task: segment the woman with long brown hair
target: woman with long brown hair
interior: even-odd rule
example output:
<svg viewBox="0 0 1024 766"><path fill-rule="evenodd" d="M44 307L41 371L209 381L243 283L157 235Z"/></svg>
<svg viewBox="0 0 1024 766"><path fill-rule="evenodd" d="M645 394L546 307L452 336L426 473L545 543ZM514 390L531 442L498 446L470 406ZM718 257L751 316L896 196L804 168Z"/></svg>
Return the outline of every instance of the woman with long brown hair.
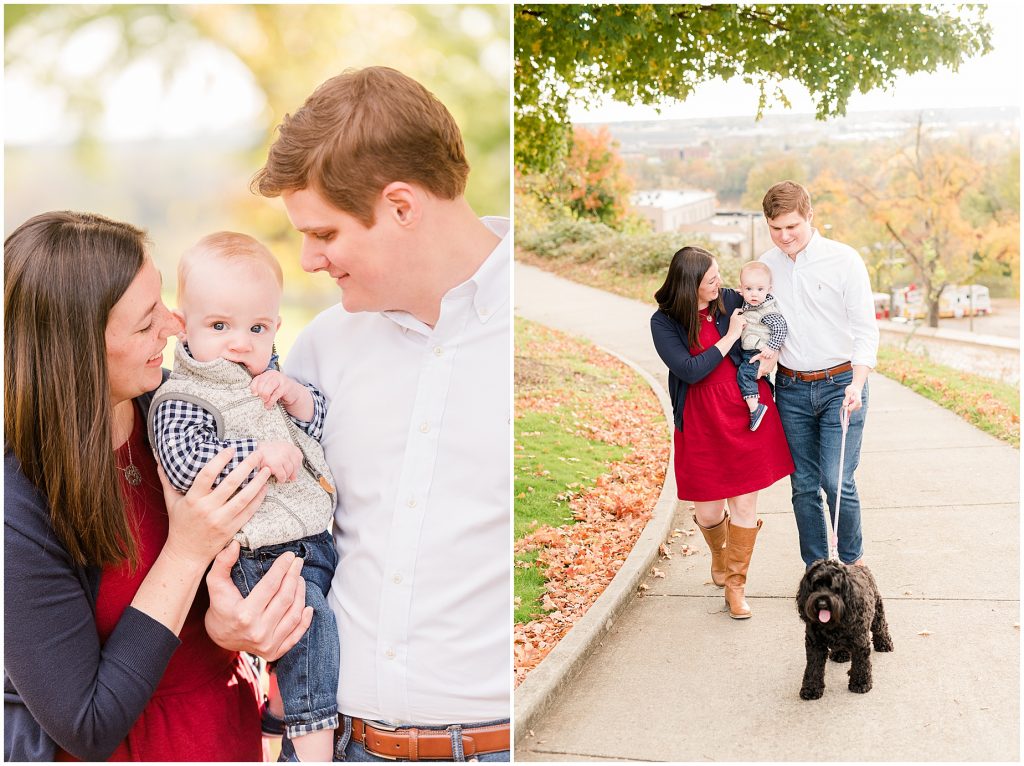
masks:
<svg viewBox="0 0 1024 766"><path fill-rule="evenodd" d="M699 247L685 247L674 254L664 285L654 294L660 308L650 319L655 348L669 369L669 390L674 410L674 463L678 497L694 502L694 521L702 532L711 551L712 581L725 589L725 598L731 618L742 619L752 616L743 592L757 534L762 524L756 515L757 493L793 471L793 464L769 387L763 378L759 380L760 400L768 409L758 430L749 431L749 413L736 382L737 365L742 363L739 342L745 320L740 312L742 297L734 290L723 288L717 264L711 253Z"/></svg>
<svg viewBox="0 0 1024 766"><path fill-rule="evenodd" d="M252 669L237 652L222 649L209 639L203 624L209 601L201 581L207 568L260 503L269 471L259 468L258 454L242 462L214 489L214 479L232 456L228 449L212 461L188 495L177 495L159 474L145 434L146 410L162 378L162 350L179 326L160 298L161 277L147 253L145 233L133 226L90 214L62 212L38 215L21 225L5 240L4 499L5 760L260 760L261 753L258 687Z"/></svg>

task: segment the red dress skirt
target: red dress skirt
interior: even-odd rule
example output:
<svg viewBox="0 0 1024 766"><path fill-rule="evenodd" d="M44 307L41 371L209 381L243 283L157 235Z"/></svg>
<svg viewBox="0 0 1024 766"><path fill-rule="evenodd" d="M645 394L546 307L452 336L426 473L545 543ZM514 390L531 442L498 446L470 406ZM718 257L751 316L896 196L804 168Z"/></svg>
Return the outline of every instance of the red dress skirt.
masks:
<svg viewBox="0 0 1024 766"><path fill-rule="evenodd" d="M762 378L758 382L761 403L767 405L767 411L757 431L749 431L749 412L738 387L736 365L727 355L703 380L688 387L684 406L682 430L676 430L674 437L675 454L674 465L679 498L694 501L713 501L737 496L763 489L793 472L794 467L778 413L767 382ZM697 355L720 341L721 337L714 322L705 321L708 313L700 311L700 339L703 349L690 347L691 354Z"/></svg>
<svg viewBox="0 0 1024 766"><path fill-rule="evenodd" d="M252 667L240 654L217 647L205 631L204 620L209 601L206 585L202 581L179 636L181 643L176 649L150 701L109 760L165 762L186 761L261 761L262 757L258 680ZM153 455L143 436L143 417L136 409L134 428L129 440L132 461L140 470L143 482L135 488L121 479L130 499L129 510L138 523L140 559L138 570L132 572L127 564L103 568L96 607L97 628L101 641L105 642L154 563L168 536L168 517ZM118 465L128 465L128 445L117 450ZM65 752L58 751L57 760L77 760Z"/></svg>

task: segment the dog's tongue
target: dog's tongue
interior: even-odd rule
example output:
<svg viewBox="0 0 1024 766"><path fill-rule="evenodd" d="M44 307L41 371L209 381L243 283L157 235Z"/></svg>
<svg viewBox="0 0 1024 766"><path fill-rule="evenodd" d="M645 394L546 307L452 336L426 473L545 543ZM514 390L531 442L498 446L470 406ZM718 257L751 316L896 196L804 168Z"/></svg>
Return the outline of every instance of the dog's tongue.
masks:
<svg viewBox="0 0 1024 766"><path fill-rule="evenodd" d="M830 621L831 615L830 611L826 609L821 609L818 616L821 623L827 623Z"/></svg>

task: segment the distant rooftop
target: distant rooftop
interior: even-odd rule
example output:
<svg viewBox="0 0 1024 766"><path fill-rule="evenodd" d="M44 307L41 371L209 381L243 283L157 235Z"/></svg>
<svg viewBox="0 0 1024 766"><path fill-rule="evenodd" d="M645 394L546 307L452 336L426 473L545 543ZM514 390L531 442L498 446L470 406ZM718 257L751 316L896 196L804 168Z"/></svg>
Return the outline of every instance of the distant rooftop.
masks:
<svg viewBox="0 0 1024 766"><path fill-rule="evenodd" d="M697 203L715 199L715 194L711 192L692 190L653 190L637 192L631 195L630 200L632 205L638 207L654 207L664 209L670 209L687 206Z"/></svg>

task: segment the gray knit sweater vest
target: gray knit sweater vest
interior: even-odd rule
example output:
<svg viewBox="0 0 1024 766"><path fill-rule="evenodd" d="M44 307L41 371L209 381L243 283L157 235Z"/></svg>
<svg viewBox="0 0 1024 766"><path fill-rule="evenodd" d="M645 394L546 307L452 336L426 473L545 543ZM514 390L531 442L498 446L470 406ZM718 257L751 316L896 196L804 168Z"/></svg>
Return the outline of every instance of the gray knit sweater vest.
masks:
<svg viewBox="0 0 1024 766"><path fill-rule="evenodd" d="M758 306L750 306L744 302L743 315L747 321L741 336L741 349L746 350L756 350L764 347L771 335L771 328L761 322L763 316L773 313L781 313L775 298L770 297Z"/></svg>
<svg viewBox="0 0 1024 766"><path fill-rule="evenodd" d="M334 483L319 443L293 424L281 404L268 411L259 397L252 394L248 388L253 378L242 365L222 359L199 363L187 353L180 341L176 347L174 368L170 378L157 390L149 411L149 435L151 444L156 444L153 426L155 412L162 401L170 399L192 402L210 413L216 422L218 440L252 438L258 441L288 441L296 444L316 472L321 473L332 488ZM265 499L252 517L235 536L242 546L251 549L293 541L325 531L333 514L335 496L324 489L315 475L305 465L299 469L297 480L281 483L270 477Z"/></svg>

